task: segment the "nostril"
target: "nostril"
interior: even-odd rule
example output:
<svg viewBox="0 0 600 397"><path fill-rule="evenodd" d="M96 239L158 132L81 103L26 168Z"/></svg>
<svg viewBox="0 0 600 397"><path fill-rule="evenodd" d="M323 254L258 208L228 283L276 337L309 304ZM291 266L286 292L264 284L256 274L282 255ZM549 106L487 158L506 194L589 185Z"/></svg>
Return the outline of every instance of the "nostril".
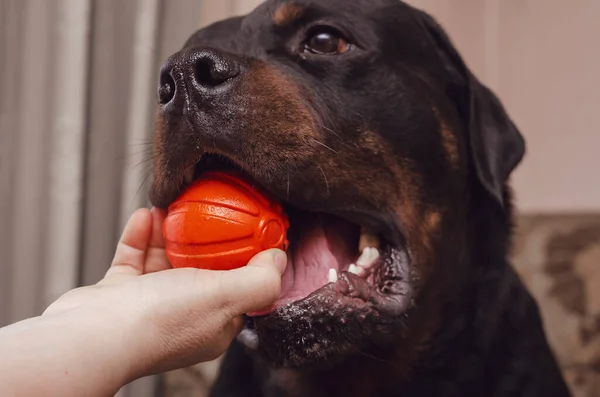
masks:
<svg viewBox="0 0 600 397"><path fill-rule="evenodd" d="M216 87L237 76L240 72L238 64L222 57L207 53L197 59L195 67L196 81L202 86L212 88Z"/></svg>
<svg viewBox="0 0 600 397"><path fill-rule="evenodd" d="M170 74L165 72L161 76L159 85L158 90L158 99L160 104L163 105L168 103L172 100L175 95L175 82L173 78Z"/></svg>
<svg viewBox="0 0 600 397"><path fill-rule="evenodd" d="M195 69L196 77L197 81L202 85L212 87L216 86L222 83L222 81L217 81L219 80L214 78L213 69L213 65L211 61L205 59L201 59L196 65L196 71Z"/></svg>

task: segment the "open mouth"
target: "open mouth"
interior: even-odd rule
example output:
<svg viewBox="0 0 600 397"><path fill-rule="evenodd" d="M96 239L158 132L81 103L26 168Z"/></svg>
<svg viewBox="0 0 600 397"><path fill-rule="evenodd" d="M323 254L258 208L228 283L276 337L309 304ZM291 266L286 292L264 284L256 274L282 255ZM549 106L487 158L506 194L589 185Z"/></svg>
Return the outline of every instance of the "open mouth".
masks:
<svg viewBox="0 0 600 397"><path fill-rule="evenodd" d="M288 236L290 243L287 268L282 277L282 295L274 306L279 307L305 298L315 291L330 283L337 283L342 273L351 273L370 285L375 285L375 273L380 257L380 238L373 233L359 226L334 215L319 213L313 213L289 208L288 213L291 227Z"/></svg>
<svg viewBox="0 0 600 397"><path fill-rule="evenodd" d="M284 200L280 200L290 221L288 236L289 243L287 268L282 277L282 291L278 300L268 309L254 313L248 313L250 317L263 316L275 311L280 311L301 301L305 301L316 295L328 293L335 296L346 305L370 305L389 314L396 314L402 312L410 299L408 255L404 248L392 243L381 234L374 231L368 227L330 213L308 211L294 206ZM216 154L205 154L195 165L187 170L183 178L183 189L204 173L210 171L234 171L243 173L250 181L255 180L229 158Z"/></svg>

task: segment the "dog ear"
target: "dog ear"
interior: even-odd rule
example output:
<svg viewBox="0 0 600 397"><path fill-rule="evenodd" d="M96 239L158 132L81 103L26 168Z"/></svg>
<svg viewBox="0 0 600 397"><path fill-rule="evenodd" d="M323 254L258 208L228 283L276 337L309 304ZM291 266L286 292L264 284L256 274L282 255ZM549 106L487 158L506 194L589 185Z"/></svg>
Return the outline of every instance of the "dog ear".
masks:
<svg viewBox="0 0 600 397"><path fill-rule="evenodd" d="M504 186L510 174L522 159L525 153L525 142L520 132L510 118L496 95L481 83L477 79L470 71L444 31L432 17L423 12L419 11L422 16L423 24L432 40L433 44L453 82L456 89L455 95L460 114L463 119L468 130L468 136L472 161L479 181L488 193L503 207L507 205L504 201Z"/></svg>

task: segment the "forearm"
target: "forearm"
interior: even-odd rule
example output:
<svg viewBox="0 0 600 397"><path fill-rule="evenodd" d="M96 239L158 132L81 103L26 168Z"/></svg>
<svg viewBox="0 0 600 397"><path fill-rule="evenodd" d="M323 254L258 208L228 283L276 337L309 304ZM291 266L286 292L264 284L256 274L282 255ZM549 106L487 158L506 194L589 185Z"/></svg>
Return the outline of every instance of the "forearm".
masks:
<svg viewBox="0 0 600 397"><path fill-rule="evenodd" d="M37 317L0 329L0 382L2 394L17 397L24 396L96 397L113 396L128 379L129 367L124 354L126 343L122 340L121 333L114 326L114 322L103 321L103 317L75 309L63 314Z"/></svg>

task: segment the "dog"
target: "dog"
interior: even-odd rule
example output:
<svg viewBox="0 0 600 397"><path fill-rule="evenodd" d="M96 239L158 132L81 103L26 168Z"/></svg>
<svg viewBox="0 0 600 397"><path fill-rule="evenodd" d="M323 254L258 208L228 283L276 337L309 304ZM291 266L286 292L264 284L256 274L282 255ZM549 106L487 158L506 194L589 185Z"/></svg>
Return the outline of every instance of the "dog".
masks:
<svg viewBox="0 0 600 397"><path fill-rule="evenodd" d="M154 137L154 176L150 196L153 205L165 209L198 175L211 170L233 170L244 175L282 203L290 219L288 265L282 279L282 294L269 313L248 317L245 327L226 355L211 396L348 396L569 396L569 392L545 336L538 307L508 262L513 226L513 210L508 178L525 154L525 141L496 96L475 78L439 24L426 13L397 0L268 0L248 15L223 20L198 31L161 66L158 93L159 106Z"/></svg>

